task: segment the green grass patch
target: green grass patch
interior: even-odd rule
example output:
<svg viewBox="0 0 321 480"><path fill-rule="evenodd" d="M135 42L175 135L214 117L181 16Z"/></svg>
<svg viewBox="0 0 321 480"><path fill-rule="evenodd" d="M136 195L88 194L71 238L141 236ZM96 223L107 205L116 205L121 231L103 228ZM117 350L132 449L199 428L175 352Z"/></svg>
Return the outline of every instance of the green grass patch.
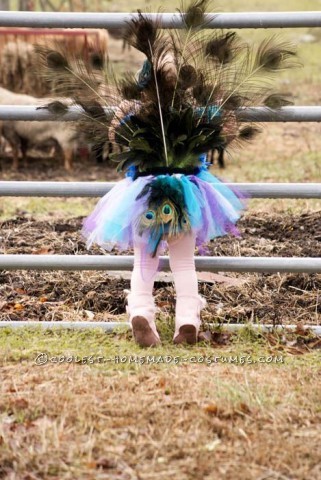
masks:
<svg viewBox="0 0 321 480"><path fill-rule="evenodd" d="M162 345L156 348L141 349L134 341L130 332L125 330L120 326L119 330L114 333L105 333L102 329L84 330L70 330L61 328L47 329L40 327L28 327L19 329L1 328L0 333L0 362L4 364L24 362L30 362L39 368L52 364L67 363L73 363L81 365L88 365L110 371L116 370L127 371L132 371L144 366L153 367L168 367L180 364L205 364L222 363L246 366L255 366L267 364L279 367L285 364L312 364L316 367L321 365L321 359L319 354L311 352L303 356L289 355L281 347L281 343L272 348L267 339L260 333L248 326L231 336L226 345L219 346L203 341L194 346L177 346L172 343L173 330L167 322L159 323L159 329L162 340Z"/></svg>

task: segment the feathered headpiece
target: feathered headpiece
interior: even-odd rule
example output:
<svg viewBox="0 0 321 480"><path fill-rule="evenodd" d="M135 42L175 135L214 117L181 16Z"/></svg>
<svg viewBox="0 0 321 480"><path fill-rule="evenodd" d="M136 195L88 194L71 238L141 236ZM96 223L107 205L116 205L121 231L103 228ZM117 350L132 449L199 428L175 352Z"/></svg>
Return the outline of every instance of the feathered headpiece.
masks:
<svg viewBox="0 0 321 480"><path fill-rule="evenodd" d="M179 11L184 25L182 29L161 29L160 20L153 21L148 15L140 12L128 24L126 35L128 43L144 54L146 59L139 75L127 75L117 79L108 68L104 71L100 69L101 63L97 57L95 62L88 63L72 57L65 51L40 47L39 51L43 67L52 80L54 75L57 95L71 97L84 111L83 119L80 124L92 142L95 138L98 145L107 140L126 148L124 152L114 155L113 159L118 162L118 171L125 170L134 165L138 171L145 172L160 169L192 169L198 166L200 154L211 149L221 150L233 142L250 140L259 129L254 126L240 124L235 112L239 107L261 105L274 108L290 103L272 90L271 79L281 70L296 65L295 51L292 46L274 36L263 41L256 49L243 43L235 32L205 29L210 17L204 14L209 5L209 0L195 0L184 10ZM58 101L49 107L58 114L64 112L63 106Z"/></svg>

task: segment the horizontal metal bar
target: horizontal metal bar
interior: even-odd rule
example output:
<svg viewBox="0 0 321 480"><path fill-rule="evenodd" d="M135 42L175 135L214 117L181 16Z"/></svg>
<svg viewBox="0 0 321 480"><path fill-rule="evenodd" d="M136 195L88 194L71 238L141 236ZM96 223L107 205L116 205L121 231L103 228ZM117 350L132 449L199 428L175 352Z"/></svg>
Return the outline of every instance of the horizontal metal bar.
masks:
<svg viewBox="0 0 321 480"><path fill-rule="evenodd" d="M272 109L265 107L251 107L241 108L237 110L238 120L246 122L321 122L321 106L289 106L287 107L282 107L278 109Z"/></svg>
<svg viewBox="0 0 321 480"><path fill-rule="evenodd" d="M117 28L125 26L126 22L137 15L132 13L84 13L68 12L64 13L58 12L34 12L0 11L0 26L64 28ZM317 27L321 26L321 11L299 11L297 12L253 12L231 13L211 13L207 14L207 28L283 28L306 27ZM149 15L154 21L157 17L160 20L162 28L183 28L183 23L181 17L178 13L150 13Z"/></svg>
<svg viewBox="0 0 321 480"><path fill-rule="evenodd" d="M0 254L0 270L70 270L74 271L79 270L103 270L107 271L132 270L133 266L133 256L113 255L37 255L12 254ZM214 272L220 271L239 272L262 272L275 273L279 272L300 273L321 273L321 258L249 257L201 257L195 256L196 270ZM160 256L160 268L163 270L169 270L169 260L167 256Z"/></svg>
<svg viewBox="0 0 321 480"><path fill-rule="evenodd" d="M0 196L6 196L61 197L101 197L111 190L117 184L114 182L62 182L16 181L0 181ZM235 183L227 182L225 185L236 188L253 198L321 198L321 183Z"/></svg>
<svg viewBox="0 0 321 480"><path fill-rule="evenodd" d="M74 37L79 36L84 37L87 33L83 28L79 29L65 29L57 28L59 29L51 28L39 28L21 29L21 27L7 27L9 28L1 27L0 35L19 35L22 37L28 37L37 35L48 36L46 35L53 36L51 35L66 37ZM91 34L91 38L96 37L99 41L99 33L94 31Z"/></svg>
<svg viewBox="0 0 321 480"><path fill-rule="evenodd" d="M0 120L10 120L33 121L75 121L80 119L82 115L82 111L79 107L75 106L69 107L67 112L62 116L58 116L55 114L51 113L45 108L40 107L35 105L34 106L28 105L0 105ZM48 100L44 98L42 101L45 106Z"/></svg>
<svg viewBox="0 0 321 480"><path fill-rule="evenodd" d="M86 329L101 328L107 332L113 332L119 328L123 328L128 329L130 326L129 322L96 322L82 321L84 322L76 321L27 321L0 321L0 328L13 328L32 327L43 328L48 329L56 328L77 329L75 330L86 328Z"/></svg>
<svg viewBox="0 0 321 480"><path fill-rule="evenodd" d="M321 106L299 106L297 107L283 107L279 109L272 109L265 107L249 107L241 108L236 111L239 120L243 122L262 122L266 123L277 122L321 122ZM69 107L67 112L63 115L58 116L45 109L38 106L12 105L0 105L0 120L45 121L76 121L82 118L82 110L76 106ZM104 108L107 114L112 112L114 108ZM46 105L46 99L43 99L43 105Z"/></svg>
<svg viewBox="0 0 321 480"><path fill-rule="evenodd" d="M21 328L33 328L56 329L71 329L75 330L82 329L93 329L100 328L109 334L120 329L130 329L130 322L123 322L75 321L0 321L0 328L10 328L14 329ZM239 331L246 327L263 332L280 331L294 331L297 329L297 325L282 325L262 324L217 324L205 322L205 326L213 328L218 328L229 331ZM304 325L302 329L311 331L317 335L321 335L321 326L315 325Z"/></svg>

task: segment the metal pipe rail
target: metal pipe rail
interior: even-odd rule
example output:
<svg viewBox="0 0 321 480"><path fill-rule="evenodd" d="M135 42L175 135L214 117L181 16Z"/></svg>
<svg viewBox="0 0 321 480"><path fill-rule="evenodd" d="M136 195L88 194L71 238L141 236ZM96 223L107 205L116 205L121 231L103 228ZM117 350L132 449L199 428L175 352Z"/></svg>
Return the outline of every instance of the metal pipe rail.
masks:
<svg viewBox="0 0 321 480"><path fill-rule="evenodd" d="M321 122L321 106L305 106L291 107L292 106L276 109L272 109L265 107L249 107L239 108L236 113L240 121L245 122ZM79 107L73 106L69 107L67 112L63 115L58 116L44 108L39 106L9 105L0 105L0 120L45 121L76 121L81 119L83 111ZM113 108L105 108L106 113L112 112ZM47 99L43 99L44 105Z"/></svg>
<svg viewBox="0 0 321 480"><path fill-rule="evenodd" d="M109 271L132 270L134 256L98 255L23 255L0 254L0 270L98 270ZM121 27L138 14L120 13L100 13L6 12L0 11L0 26L16 27L69 28L117 28ZM283 273L321 273L321 258L245 257L195 257L196 270L215 272L219 271ZM321 27L321 11L315 12L223 13L207 14L207 28L286 28ZM0 196L29 196L98 197L103 195L113 187L115 183L103 182L0 182ZM254 107L238 109L237 114L240 120L246 122L321 122L321 106L303 106L301 107L285 107L275 110L264 107ZM321 198L321 184L231 184L229 186L236 186L254 198ZM77 107L70 107L64 116L60 117L36 106L18 106L2 105L0 109L0 120L57 121L77 121L83 112ZM27 321L7 322L1 321L0 328L8 327L15 328L35 326L46 328L101 328L110 333L120 327L130 328L129 322L31 322ZM183 21L180 15L176 13L154 14L148 14L153 20L160 19L162 28L183 28ZM160 269L169 271L169 258L163 255L160 259ZM273 330L273 325L259 325L253 324L252 327L265 331ZM245 325L231 324L223 327L236 332ZM306 326L320 336L321 326ZM274 327L294 330L296 325Z"/></svg>
<svg viewBox="0 0 321 480"><path fill-rule="evenodd" d="M116 28L123 27L132 18L137 17L137 13L82 13L40 12L0 11L0 26L31 27L54 28ZM234 28L238 29L249 28L286 28L317 27L321 26L321 11L303 11L301 12L257 12L223 13L207 14L208 21L207 28ZM151 13L149 15L153 19L160 19L162 28L183 28L183 23L179 13L165 13L161 14Z"/></svg>
<svg viewBox="0 0 321 480"><path fill-rule="evenodd" d="M0 196L11 196L56 197L100 197L104 195L108 192L115 186L116 182L48 182L26 181L0 181ZM310 198L321 198L321 183L244 183L225 183L228 186L237 188L247 194L252 198Z"/></svg>
<svg viewBox="0 0 321 480"><path fill-rule="evenodd" d="M94 329L99 328L108 333L117 330L130 330L130 322L112 322L90 321L27 321L22 320L20 321L0 321L0 328L14 328L12 329L27 328L58 329L70 329L74 330L87 329ZM249 327L249 328L257 330L260 332L271 332L275 331L279 332L290 331L294 331L297 329L297 325L283 325L261 324L248 323L244 324L232 324L228 323L218 324L204 322L207 327L217 328L234 332L240 331L243 328ZM304 330L312 331L315 335L321 335L321 326L315 325L305 325Z"/></svg>
<svg viewBox="0 0 321 480"><path fill-rule="evenodd" d="M105 255L46 255L12 254L0 254L0 270L61 270L66 271L89 270L118 271L123 270L130 271L133 267L133 256ZM270 257L214 257L204 256L200 257L196 256L195 259L196 269L200 271L217 272L257 272L276 273L280 272L285 273L321 273L321 258L298 258ZM166 256L160 256L160 269L169 271L169 258Z"/></svg>

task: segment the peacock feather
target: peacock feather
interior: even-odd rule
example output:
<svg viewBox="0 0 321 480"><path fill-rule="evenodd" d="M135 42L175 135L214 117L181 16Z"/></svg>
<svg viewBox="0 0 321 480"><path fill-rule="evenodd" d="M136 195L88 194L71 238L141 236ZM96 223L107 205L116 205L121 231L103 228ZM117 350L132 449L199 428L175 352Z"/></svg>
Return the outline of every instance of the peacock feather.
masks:
<svg viewBox="0 0 321 480"><path fill-rule="evenodd" d="M176 236L183 232L187 232L191 230L191 226L184 194L184 189L181 181L177 176L164 175L160 175L146 185L136 199L137 200L146 197L148 200L148 205L146 210L137 220L137 229L139 236L148 230L149 236L149 244L152 256L156 256L157 247L162 239Z"/></svg>
<svg viewBox="0 0 321 480"><path fill-rule="evenodd" d="M146 174L160 168L167 169L169 173L175 169L191 170L199 167L199 155L209 150L224 151L228 146L250 141L259 131L257 126L240 124L235 112L240 107L260 105L275 108L289 104L289 99L273 90L273 82L279 71L298 65L294 47L276 36L268 37L256 47L244 43L235 32L225 32L219 29L206 29L208 21L216 15L205 14L211 3L207 0L193 0L190 4L178 10L184 24L182 29L161 29L160 18L153 22L148 14L140 11L127 25L126 38L129 44L144 54L146 59L139 75L130 73L120 78L115 75L110 64L101 69L96 67L102 65L98 58L90 62L72 56L62 47L38 47L42 74L55 80L57 96L72 98L73 102L82 108L83 117L79 124L91 143L101 144L108 141L120 147L123 152L112 155L120 172L134 167L137 172ZM65 113L62 104L56 106L57 115ZM179 224L180 214L175 214L171 223ZM160 218L157 209L155 218Z"/></svg>

